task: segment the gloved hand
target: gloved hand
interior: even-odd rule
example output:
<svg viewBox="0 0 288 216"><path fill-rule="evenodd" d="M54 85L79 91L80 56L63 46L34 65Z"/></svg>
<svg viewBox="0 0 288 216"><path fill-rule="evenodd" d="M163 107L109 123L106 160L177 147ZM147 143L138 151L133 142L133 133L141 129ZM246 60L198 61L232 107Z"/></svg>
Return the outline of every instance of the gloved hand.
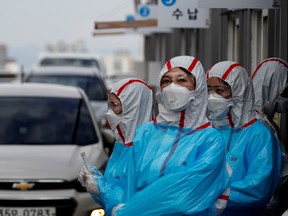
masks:
<svg viewBox="0 0 288 216"><path fill-rule="evenodd" d="M97 177L95 172L88 172L85 166L83 166L78 176L78 180L81 184L82 186L86 188L88 192L96 194L99 194L99 191L97 183L95 179L95 178L99 178Z"/></svg>
<svg viewBox="0 0 288 216"><path fill-rule="evenodd" d="M112 209L112 216L116 216L117 214L117 212L115 212L123 206L125 205L122 203L121 203L119 204Z"/></svg>

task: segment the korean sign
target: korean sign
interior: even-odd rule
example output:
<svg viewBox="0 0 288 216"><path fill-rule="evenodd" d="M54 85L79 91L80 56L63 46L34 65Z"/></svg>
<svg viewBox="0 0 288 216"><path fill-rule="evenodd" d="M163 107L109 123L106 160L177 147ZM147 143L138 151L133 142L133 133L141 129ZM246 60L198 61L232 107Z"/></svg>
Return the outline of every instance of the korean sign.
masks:
<svg viewBox="0 0 288 216"><path fill-rule="evenodd" d="M159 12L158 21L158 26L162 27L179 28L209 28L209 24L210 16L209 9L198 8L198 0L158 0L158 14Z"/></svg>

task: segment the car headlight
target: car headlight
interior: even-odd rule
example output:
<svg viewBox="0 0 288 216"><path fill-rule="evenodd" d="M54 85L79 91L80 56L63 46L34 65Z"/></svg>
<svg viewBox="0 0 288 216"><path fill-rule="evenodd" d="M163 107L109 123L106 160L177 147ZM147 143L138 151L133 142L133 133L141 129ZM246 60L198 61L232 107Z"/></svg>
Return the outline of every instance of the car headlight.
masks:
<svg viewBox="0 0 288 216"><path fill-rule="evenodd" d="M105 214L105 213L104 209L96 209L92 211L90 215L91 216L104 216Z"/></svg>

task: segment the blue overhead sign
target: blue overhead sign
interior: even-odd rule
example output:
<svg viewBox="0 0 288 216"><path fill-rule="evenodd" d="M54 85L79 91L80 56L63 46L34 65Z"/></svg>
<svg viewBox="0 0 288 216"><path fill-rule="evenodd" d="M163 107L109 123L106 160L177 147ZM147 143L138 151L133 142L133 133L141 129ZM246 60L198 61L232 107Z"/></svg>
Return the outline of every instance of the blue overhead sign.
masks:
<svg viewBox="0 0 288 216"><path fill-rule="evenodd" d="M139 8L139 12L140 16L144 17L148 17L150 13L150 11L149 7L145 5L146 6L143 6Z"/></svg>
<svg viewBox="0 0 288 216"><path fill-rule="evenodd" d="M176 2L176 0L161 0L163 5L167 6L171 6L175 4Z"/></svg>
<svg viewBox="0 0 288 216"><path fill-rule="evenodd" d="M135 17L133 15L129 15L126 17L126 21L135 21Z"/></svg>

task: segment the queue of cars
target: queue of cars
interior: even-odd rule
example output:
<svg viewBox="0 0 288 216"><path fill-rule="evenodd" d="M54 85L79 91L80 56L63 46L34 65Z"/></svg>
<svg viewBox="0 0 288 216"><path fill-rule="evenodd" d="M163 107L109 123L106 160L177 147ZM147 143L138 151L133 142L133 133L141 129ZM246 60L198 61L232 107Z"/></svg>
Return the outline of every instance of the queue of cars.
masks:
<svg viewBox="0 0 288 216"><path fill-rule="evenodd" d="M87 97L83 90L77 87L46 84L36 84L25 83L21 84L0 84L0 156L1 160L0 181L0 210L3 216L11 215L16 216L43 215L61 215L65 216L74 215L87 215L94 210L101 207L96 204L77 180L79 171L83 164L80 152L86 152L89 162L100 169L104 170L108 159L97 123Z"/></svg>
<svg viewBox="0 0 288 216"><path fill-rule="evenodd" d="M24 82L35 83L50 83L75 86L82 88L84 90L88 97L97 119L99 123L105 118L105 113L107 110L107 90L105 84L103 80L99 74L97 68L88 68L76 66L72 67L72 66L40 66L35 68L24 78Z"/></svg>
<svg viewBox="0 0 288 216"><path fill-rule="evenodd" d="M91 165L95 166L103 172L107 163L109 155L105 146L111 146L114 141L113 134L102 127L101 123L107 110L107 90L102 75L103 65L97 64L97 59L82 55L79 62L76 55L53 55L53 58L46 55L41 57L38 62L24 78L23 83L0 83L0 164L5 168L0 170L0 216L7 216L72 216L104 215L104 210L94 202L90 195L77 180L78 174L83 163L80 153L85 152Z"/></svg>

